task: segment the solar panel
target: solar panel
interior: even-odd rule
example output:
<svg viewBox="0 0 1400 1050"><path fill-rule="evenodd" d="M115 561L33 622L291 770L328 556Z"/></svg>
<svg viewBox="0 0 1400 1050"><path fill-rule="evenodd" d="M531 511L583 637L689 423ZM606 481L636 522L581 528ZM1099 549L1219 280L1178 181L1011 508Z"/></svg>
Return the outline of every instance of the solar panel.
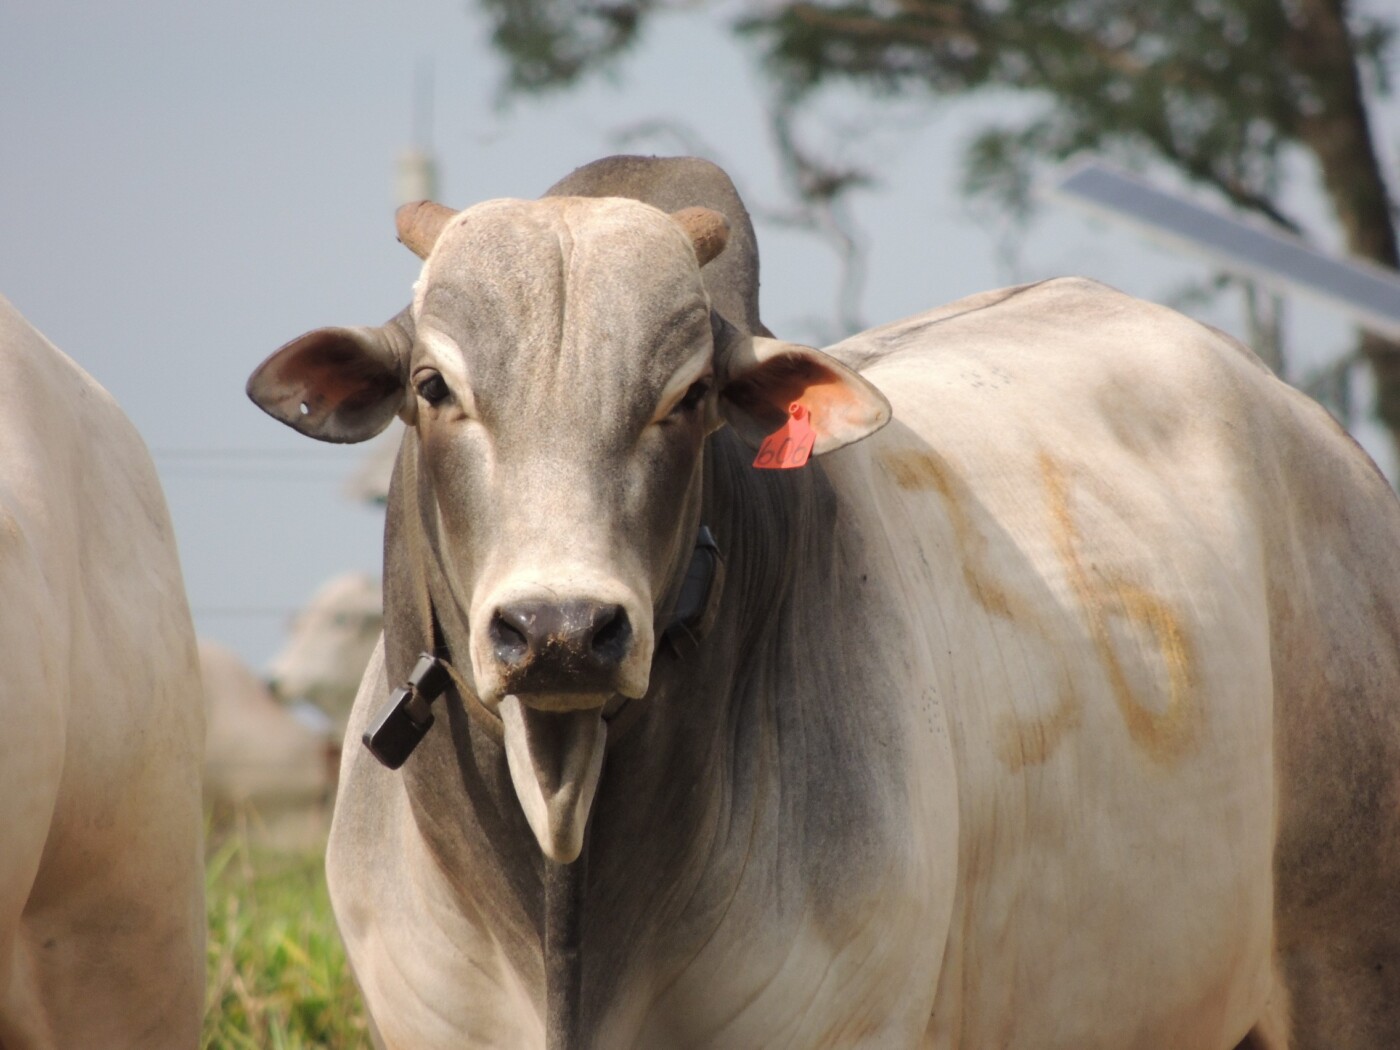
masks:
<svg viewBox="0 0 1400 1050"><path fill-rule="evenodd" d="M1264 285L1318 298L1341 310L1366 328L1400 340L1400 273L1367 261L1336 257L1312 247L1299 238L1256 225L1200 205L1092 160L1073 169L1053 187L1052 192L1079 206L1135 226L1156 237L1205 256Z"/></svg>

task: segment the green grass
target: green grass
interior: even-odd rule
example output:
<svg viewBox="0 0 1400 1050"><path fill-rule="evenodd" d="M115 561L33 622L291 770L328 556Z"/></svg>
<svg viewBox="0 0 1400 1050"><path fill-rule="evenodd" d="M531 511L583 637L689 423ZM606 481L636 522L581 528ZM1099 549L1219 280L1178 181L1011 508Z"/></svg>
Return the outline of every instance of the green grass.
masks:
<svg viewBox="0 0 1400 1050"><path fill-rule="evenodd" d="M334 924L324 878L321 855L263 853L249 848L245 836L236 836L210 849L206 871L208 930L207 1010L200 1050L360 1050L369 1046L365 1013Z"/></svg>

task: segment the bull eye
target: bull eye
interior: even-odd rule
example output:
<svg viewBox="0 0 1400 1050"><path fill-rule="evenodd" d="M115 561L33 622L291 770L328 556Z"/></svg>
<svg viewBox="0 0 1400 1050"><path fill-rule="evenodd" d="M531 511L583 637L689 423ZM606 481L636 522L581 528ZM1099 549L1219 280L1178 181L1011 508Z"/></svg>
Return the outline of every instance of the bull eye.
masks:
<svg viewBox="0 0 1400 1050"><path fill-rule="evenodd" d="M431 406L435 406L446 400L450 393L448 386L440 374L432 371L420 379L417 385L418 395Z"/></svg>
<svg viewBox="0 0 1400 1050"><path fill-rule="evenodd" d="M709 392L712 384L710 379L706 378L692 383L684 395L672 410L672 415L692 411L701 404Z"/></svg>

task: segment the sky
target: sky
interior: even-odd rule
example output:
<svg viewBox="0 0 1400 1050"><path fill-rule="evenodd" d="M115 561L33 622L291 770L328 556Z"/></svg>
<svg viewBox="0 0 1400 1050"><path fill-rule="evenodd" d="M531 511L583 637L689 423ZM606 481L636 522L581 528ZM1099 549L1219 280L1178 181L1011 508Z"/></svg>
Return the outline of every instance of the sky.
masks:
<svg viewBox="0 0 1400 1050"><path fill-rule="evenodd" d="M379 324L406 304L419 263L393 239L396 157L414 142L415 84L431 69L433 112L423 135L438 160L442 201L459 208L495 196L537 196L574 167L613 152L686 152L674 134L626 135L650 122L679 124L729 171L758 217L764 321L785 338L817 341L836 290L836 258L822 242L764 220L783 196L763 111L765 92L751 55L703 11L661 17L617 73L567 94L500 105L501 61L490 49L486 21L464 0L242 0L238 4L140 0L126 4L46 0L7 4L0 17L0 293L117 397L152 451L171 508L196 627L260 669L278 649L291 615L321 582L342 570L379 568L382 513L348 500L344 490L365 449L314 443L264 416L243 394L248 373L281 343L322 324ZM961 198L958 162L963 146L981 126L1025 112L1026 102L1001 95L957 102L909 99L888 123L871 131L853 95L828 98L810 133L876 171L877 181L852 207L871 252L862 310L868 324L882 323L996 286L1077 272L1161 302L1211 269L1051 200L1023 233ZM1346 348L1347 328L1326 311L1290 306L1289 325L1301 361L1318 364ZM1400 165L1400 106L1390 103L1376 125L1392 175ZM1243 337L1242 313L1229 296L1194 312ZM1303 171L1292 206L1324 231L1323 208ZM1390 466L1385 444L1371 429L1361 439Z"/></svg>

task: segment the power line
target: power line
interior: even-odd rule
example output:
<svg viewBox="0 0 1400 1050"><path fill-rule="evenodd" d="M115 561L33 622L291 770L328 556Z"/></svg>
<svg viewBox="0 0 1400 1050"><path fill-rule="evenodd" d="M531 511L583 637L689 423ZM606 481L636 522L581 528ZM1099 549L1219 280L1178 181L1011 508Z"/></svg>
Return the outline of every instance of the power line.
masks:
<svg viewBox="0 0 1400 1050"><path fill-rule="evenodd" d="M264 459L287 460L310 460L324 462L348 462L358 457L352 453L316 448L287 450L282 449L228 448L209 447L203 448L158 448L151 449L152 458L165 459L208 460L226 459L231 460L255 460Z"/></svg>
<svg viewBox="0 0 1400 1050"><path fill-rule="evenodd" d="M290 607L263 607L249 606L247 607L197 607L191 609L191 616L206 618L257 618L286 617L294 615L301 610Z"/></svg>
<svg viewBox="0 0 1400 1050"><path fill-rule="evenodd" d="M260 470L256 468L240 468L236 465L228 466L212 465L204 468L166 468L159 471L161 478L172 481L201 481L208 480L285 482L302 483L344 483L346 472L309 472L303 471L289 472L272 468Z"/></svg>

